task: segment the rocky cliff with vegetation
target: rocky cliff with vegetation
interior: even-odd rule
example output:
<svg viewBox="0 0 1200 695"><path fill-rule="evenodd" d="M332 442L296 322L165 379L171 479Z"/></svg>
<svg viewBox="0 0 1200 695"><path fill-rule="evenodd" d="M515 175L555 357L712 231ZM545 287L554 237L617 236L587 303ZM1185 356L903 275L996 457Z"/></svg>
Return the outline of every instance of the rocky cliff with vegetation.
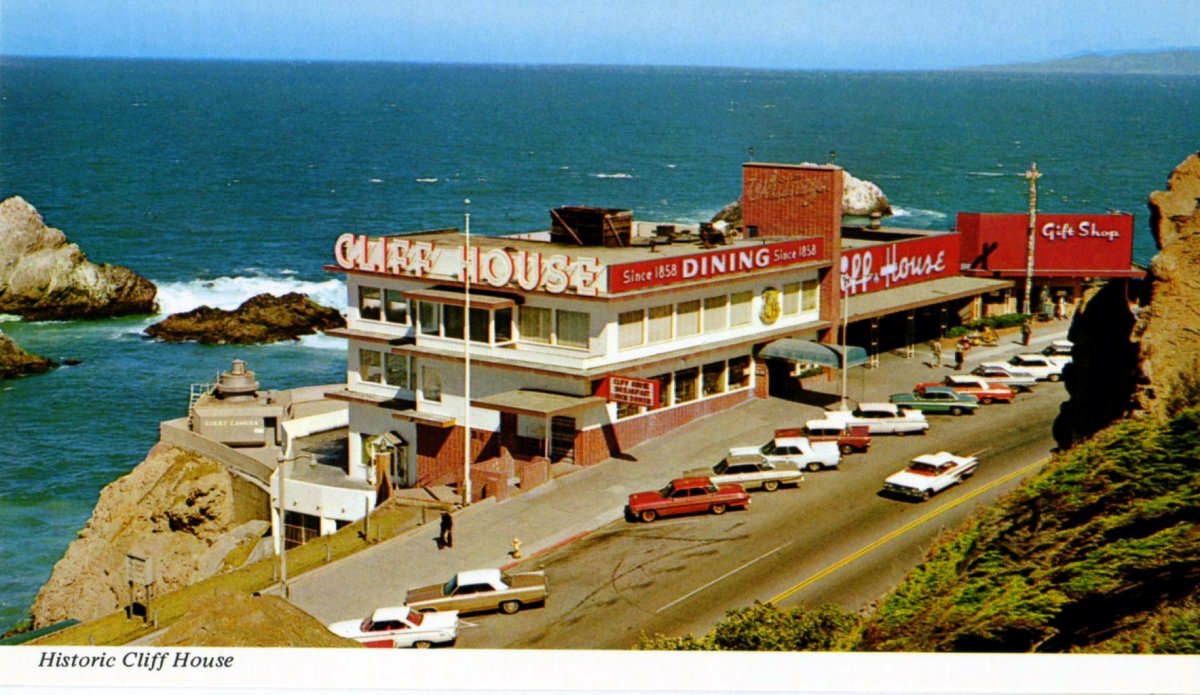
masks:
<svg viewBox="0 0 1200 695"><path fill-rule="evenodd" d="M154 560L155 595L182 588L248 561L269 525L264 521L238 522L230 473L215 461L160 443L128 474L105 487L87 524L81 529L39 593L32 609L34 629L71 617L85 622L122 609L130 601L125 562L127 553Z"/></svg>
<svg viewBox="0 0 1200 695"><path fill-rule="evenodd" d="M62 231L47 226L36 209L21 197L12 197L0 202L0 313L14 314L30 320L60 320L103 317L155 312L157 287L126 267L92 263L78 246L69 242Z"/></svg>

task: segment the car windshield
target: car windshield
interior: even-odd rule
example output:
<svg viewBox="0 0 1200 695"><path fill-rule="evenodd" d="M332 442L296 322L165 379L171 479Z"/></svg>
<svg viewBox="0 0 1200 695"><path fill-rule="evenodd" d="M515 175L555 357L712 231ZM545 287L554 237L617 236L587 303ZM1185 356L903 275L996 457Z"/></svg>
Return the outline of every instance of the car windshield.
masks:
<svg viewBox="0 0 1200 695"><path fill-rule="evenodd" d="M720 475L725 473L728 469L729 465L727 460L723 460L714 466L713 470L715 474Z"/></svg>
<svg viewBox="0 0 1200 695"><path fill-rule="evenodd" d="M760 452L764 455L770 455L774 450L774 441L769 441L760 447Z"/></svg>
<svg viewBox="0 0 1200 695"><path fill-rule="evenodd" d="M908 469L909 472L923 475L936 475L938 472L938 467L929 463L921 462L912 462Z"/></svg>
<svg viewBox="0 0 1200 695"><path fill-rule="evenodd" d="M671 497L675 490L673 483L669 483L663 488L659 492L660 495L665 498Z"/></svg>
<svg viewBox="0 0 1200 695"><path fill-rule="evenodd" d="M442 588L442 592L444 596L451 596L457 587L457 577L455 576L445 583Z"/></svg>

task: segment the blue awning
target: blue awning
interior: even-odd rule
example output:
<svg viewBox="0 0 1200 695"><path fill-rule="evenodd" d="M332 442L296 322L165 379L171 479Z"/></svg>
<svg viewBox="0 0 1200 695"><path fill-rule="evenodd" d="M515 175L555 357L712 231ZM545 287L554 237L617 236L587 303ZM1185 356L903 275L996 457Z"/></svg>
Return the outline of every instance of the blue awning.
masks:
<svg viewBox="0 0 1200 695"><path fill-rule="evenodd" d="M842 367L842 346L795 339L786 338L772 341L759 353L761 357L769 357L804 363L812 363L837 368ZM845 346L846 367L860 366L868 362L867 352L864 348L853 346Z"/></svg>

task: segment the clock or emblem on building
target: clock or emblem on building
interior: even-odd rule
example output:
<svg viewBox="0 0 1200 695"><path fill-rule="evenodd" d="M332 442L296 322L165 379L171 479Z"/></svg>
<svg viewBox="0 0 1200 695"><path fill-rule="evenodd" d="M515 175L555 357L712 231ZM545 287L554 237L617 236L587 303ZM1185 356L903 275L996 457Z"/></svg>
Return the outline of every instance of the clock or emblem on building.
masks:
<svg viewBox="0 0 1200 695"><path fill-rule="evenodd" d="M780 316L782 311L780 293L778 289L770 287L764 290L762 294L763 306L760 316L762 322L769 325L774 323Z"/></svg>

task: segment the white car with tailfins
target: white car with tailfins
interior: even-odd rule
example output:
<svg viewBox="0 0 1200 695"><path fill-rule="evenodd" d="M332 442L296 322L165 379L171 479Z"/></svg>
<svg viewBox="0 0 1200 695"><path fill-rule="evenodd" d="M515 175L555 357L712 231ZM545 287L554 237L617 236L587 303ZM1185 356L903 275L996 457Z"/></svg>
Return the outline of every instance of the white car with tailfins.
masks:
<svg viewBox="0 0 1200 695"><path fill-rule="evenodd" d="M893 494L927 500L934 494L962 482L974 474L978 467L978 458L974 456L958 456L946 451L918 456L911 461L907 468L888 477L883 484L884 491Z"/></svg>
<svg viewBox="0 0 1200 695"><path fill-rule="evenodd" d="M397 648L425 648L437 645L453 645L457 639L458 612L421 613L407 606L378 608L366 619L341 621L329 625L328 629L339 636L354 640L368 647Z"/></svg>
<svg viewBox="0 0 1200 695"><path fill-rule="evenodd" d="M929 429L929 422L921 411L901 408L891 403L861 403L856 409L830 411L825 413L825 419L843 422L851 426L859 425L866 426L870 435L885 434L892 434L900 436L910 433L923 434Z"/></svg>

